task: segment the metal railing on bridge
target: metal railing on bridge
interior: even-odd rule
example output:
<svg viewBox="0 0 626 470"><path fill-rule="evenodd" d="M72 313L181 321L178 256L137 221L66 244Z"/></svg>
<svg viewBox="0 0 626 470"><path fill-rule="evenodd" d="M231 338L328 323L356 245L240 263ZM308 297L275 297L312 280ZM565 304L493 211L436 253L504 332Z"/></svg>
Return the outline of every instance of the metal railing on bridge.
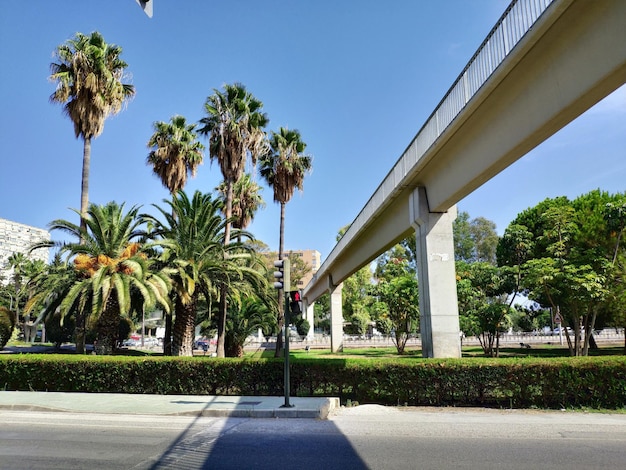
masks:
<svg viewBox="0 0 626 470"><path fill-rule="evenodd" d="M400 158L356 218L322 266L320 272L324 272L324 264L331 262L334 254L340 252L353 236L380 208L388 196L401 187L410 170L426 152L459 114L539 18L555 0L513 0L481 45Z"/></svg>

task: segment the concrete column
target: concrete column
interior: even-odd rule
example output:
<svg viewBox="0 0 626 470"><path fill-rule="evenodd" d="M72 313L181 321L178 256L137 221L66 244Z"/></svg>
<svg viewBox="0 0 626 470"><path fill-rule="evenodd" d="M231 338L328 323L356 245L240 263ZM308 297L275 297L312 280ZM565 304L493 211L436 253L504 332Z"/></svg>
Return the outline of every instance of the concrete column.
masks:
<svg viewBox="0 0 626 470"><path fill-rule="evenodd" d="M307 334L307 340L314 340L314 309L315 301L309 305L305 298L303 304L306 320L308 321L310 326L309 330Z"/></svg>
<svg viewBox="0 0 626 470"><path fill-rule="evenodd" d="M332 286L332 280L329 279L330 301L331 325L331 352L339 352L343 351L343 325L342 302L342 289L343 285L342 283L337 286Z"/></svg>
<svg viewBox="0 0 626 470"><path fill-rule="evenodd" d="M420 318L420 326L423 357L445 358L450 357L461 357L460 333L457 298L453 235L453 223L457 215L456 206L451 207L446 213L431 213L429 210L426 189L420 186L410 195L410 212L411 222L416 231Z"/></svg>

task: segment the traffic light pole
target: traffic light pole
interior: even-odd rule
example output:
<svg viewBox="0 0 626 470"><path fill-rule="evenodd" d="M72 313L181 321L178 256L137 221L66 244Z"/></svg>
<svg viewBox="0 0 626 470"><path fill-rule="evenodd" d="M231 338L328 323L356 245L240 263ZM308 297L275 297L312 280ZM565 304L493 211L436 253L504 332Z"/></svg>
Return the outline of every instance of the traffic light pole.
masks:
<svg viewBox="0 0 626 470"><path fill-rule="evenodd" d="M284 317L285 316L283 329L285 337L284 342L284 403L280 408L289 408L294 406L289 402L290 394L290 383L289 342L290 333L289 324L290 313L289 298L289 292L285 291L284 299L285 307Z"/></svg>
<svg viewBox="0 0 626 470"><path fill-rule="evenodd" d="M280 406L289 408L295 406L290 404L289 400L290 392L290 384L289 345L290 331L289 327L290 319L290 263L289 258L276 260L273 265L279 270L274 272L274 279L275 277L274 287L283 293L284 313L283 328L281 333L284 334L284 393L285 403Z"/></svg>

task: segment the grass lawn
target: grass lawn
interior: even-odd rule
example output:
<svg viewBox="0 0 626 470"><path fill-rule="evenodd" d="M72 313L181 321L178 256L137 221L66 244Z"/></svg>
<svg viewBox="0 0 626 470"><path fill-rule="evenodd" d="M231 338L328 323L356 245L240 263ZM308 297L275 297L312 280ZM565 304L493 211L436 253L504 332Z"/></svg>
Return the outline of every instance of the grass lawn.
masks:
<svg viewBox="0 0 626 470"><path fill-rule="evenodd" d="M290 356L295 359L331 359L352 357L357 358L370 358L375 359L388 358L396 360L411 360L422 359L422 351L418 349L407 349L403 355L398 355L394 347L384 348L377 347L375 348L345 348L342 353L333 353L326 349L310 349L308 352L304 350L290 350ZM552 357L570 357L568 348L558 345L537 344L530 349L524 348L500 348L500 357L535 357L539 358ZM624 355L624 346L610 345L594 350L590 350L590 356ZM477 346L469 346L462 349L463 358L482 358L486 357L481 347ZM252 353L246 353L245 358L274 358L274 350L266 350Z"/></svg>

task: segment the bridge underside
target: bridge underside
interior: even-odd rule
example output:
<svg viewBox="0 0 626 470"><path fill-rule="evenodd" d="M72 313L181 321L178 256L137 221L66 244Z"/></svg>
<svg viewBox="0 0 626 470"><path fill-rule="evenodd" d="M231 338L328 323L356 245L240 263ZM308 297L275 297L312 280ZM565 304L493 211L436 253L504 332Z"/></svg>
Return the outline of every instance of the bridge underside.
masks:
<svg viewBox="0 0 626 470"><path fill-rule="evenodd" d="M422 284L432 277L430 271L435 265L428 262L436 253L429 250L431 235L422 233L411 208L416 194L427 200L428 211L434 215L454 211L454 205L626 82L626 1L620 0L556 0L544 13L434 143L418 157L416 138L380 186L393 188L384 194L384 202L376 207L370 207L371 200L363 210L368 216L365 222L352 225L304 291L305 302L311 304L322 294L333 291L345 279L399 241L417 231L418 245L421 239L420 263L425 270L420 275L420 305L423 325L432 324L431 340L436 341L438 326L429 319L433 311L446 310L448 315L456 318L458 342L458 306L450 304L451 297L456 303L456 288L453 269L447 282L434 275L447 287L427 293L422 291ZM439 357L457 357L461 348L444 346L440 348L426 345L424 354ZM334 349L340 348L340 343L335 342Z"/></svg>

